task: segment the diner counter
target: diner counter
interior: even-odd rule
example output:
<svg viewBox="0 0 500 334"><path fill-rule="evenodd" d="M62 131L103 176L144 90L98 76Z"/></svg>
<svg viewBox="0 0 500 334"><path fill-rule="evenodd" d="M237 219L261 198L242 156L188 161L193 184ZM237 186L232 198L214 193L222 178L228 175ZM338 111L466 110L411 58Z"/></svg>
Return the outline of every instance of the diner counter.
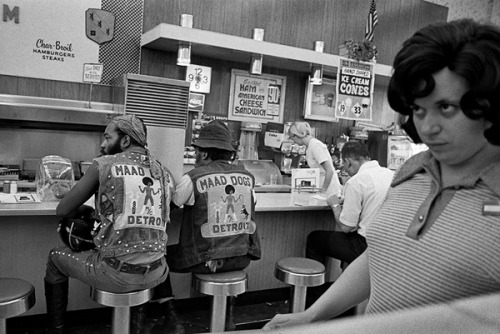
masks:
<svg viewBox="0 0 500 334"><path fill-rule="evenodd" d="M323 195L316 193L296 192L290 193L256 193L256 212L281 211L297 211L320 210L330 210ZM0 216L54 216L58 202L23 203L7 203L0 198Z"/></svg>
<svg viewBox="0 0 500 334"><path fill-rule="evenodd" d="M256 193L257 204L255 217L262 251L262 256L260 260L252 262L246 270L249 278L247 291L254 291L289 287L274 277L275 264L280 258L303 256L308 235L311 231L334 229L335 225L333 214L327 205L325 199L318 194L302 193ZM0 272L29 281L35 286L37 304L23 316L46 313L43 283L48 254L53 247L62 244L57 230L58 220L55 213L58 202L26 203L6 203L5 195L0 198ZM77 280L71 279L68 310L75 310L102 307L89 298L89 286ZM176 298L191 298L191 274L171 273L172 283ZM182 210L172 210L171 215L171 224L167 225L168 245L177 243L182 219ZM335 265L339 270L329 275L332 281L339 272L341 266Z"/></svg>

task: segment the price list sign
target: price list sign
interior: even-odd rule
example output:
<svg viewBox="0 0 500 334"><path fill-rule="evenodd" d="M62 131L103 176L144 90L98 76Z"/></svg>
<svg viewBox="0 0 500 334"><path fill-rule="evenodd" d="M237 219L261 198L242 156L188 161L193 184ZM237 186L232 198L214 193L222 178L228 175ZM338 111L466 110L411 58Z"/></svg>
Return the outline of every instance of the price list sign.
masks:
<svg viewBox="0 0 500 334"><path fill-rule="evenodd" d="M374 81L373 64L363 62L359 62L345 58L340 58L340 61L337 74L337 94L336 102L335 117L353 120L358 120L372 121L372 108Z"/></svg>
<svg viewBox="0 0 500 334"><path fill-rule="evenodd" d="M286 77L274 75L264 74L260 76L250 75L247 71L232 70L228 120L263 123L271 122L278 123L283 123L284 100L286 84Z"/></svg>

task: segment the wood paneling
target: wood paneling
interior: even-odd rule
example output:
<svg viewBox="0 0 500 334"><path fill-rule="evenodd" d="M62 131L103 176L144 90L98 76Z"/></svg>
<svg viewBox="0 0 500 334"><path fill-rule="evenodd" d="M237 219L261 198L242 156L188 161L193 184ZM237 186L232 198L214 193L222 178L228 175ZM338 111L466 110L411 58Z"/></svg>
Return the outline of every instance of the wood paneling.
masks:
<svg viewBox="0 0 500 334"><path fill-rule="evenodd" d="M41 79L20 77L14 76L0 75L0 94L22 95L26 96L43 97L85 101L89 101L90 89L90 84ZM94 83L92 93L92 101L97 102L106 102L113 103L113 95L115 92L112 86L95 84Z"/></svg>
<svg viewBox="0 0 500 334"><path fill-rule="evenodd" d="M338 54L338 47L347 39L363 39L370 0L165 0L144 0L144 11L143 30L147 31L161 23L179 24L180 14L185 13L194 15L194 28L251 38L253 28L265 28L265 41L303 48L312 49L315 40L325 40L325 53ZM375 43L379 50L378 63L390 64L401 43L419 28L433 22L446 21L447 11L445 7L418 0L377 0L379 22L375 29ZM0 94L39 96L66 99L87 100L89 96L89 84L6 76L0 76ZM213 71L211 92L206 97L205 113L214 115L226 116L228 107L230 74L232 68L247 70L250 64L225 62L193 56L192 63L212 67ZM287 90L285 98L285 121L303 120L303 105L306 75L300 73L267 68L264 57L264 73L287 75ZM141 58L141 74L184 80L186 69L175 65L176 54L143 48ZM322 139L348 132L347 128L352 125L353 121L342 120L338 123L310 121L311 126L316 127L318 137ZM385 123L394 117L385 100L385 87L376 87L374 110L374 123ZM94 85L92 101L113 102L112 91L110 86ZM230 125L238 137L239 125Z"/></svg>
<svg viewBox="0 0 500 334"><path fill-rule="evenodd" d="M338 47L347 39L363 39L370 2L369 0L188 0L145 0L144 32L161 23L179 24L179 18L182 13L193 14L193 28L250 38L254 27L265 29L264 41L303 48L312 49L315 40L324 40L326 53L338 54ZM377 7L379 22L375 29L375 42L379 51L378 63L391 64L394 56L399 49L403 41L419 28L433 22L445 21L447 16L447 8L419 0L377 0ZM206 95L205 113L210 115L227 116L229 96L230 73L232 68L247 70L250 64L234 63L193 56L192 63L212 67L211 92ZM284 122L303 120L303 109L306 75L302 73L268 68L264 57L264 73L283 75L287 77L287 86L285 100ZM175 65L176 54L142 48L141 74L158 75L163 69L163 76L184 80L184 68ZM390 124L394 119L394 113L388 105L385 95L386 85L376 85L373 109L373 123ZM343 134L348 134L348 127L353 125L354 121L342 120L337 123L307 120L316 130L317 137L322 140ZM229 124L237 139L239 138L239 124ZM189 129L185 140L189 141Z"/></svg>
<svg viewBox="0 0 500 334"><path fill-rule="evenodd" d="M180 13L193 14L194 28L251 38L253 28L265 28L265 40L270 42L311 49L315 40L325 40L325 52L338 55L338 47L347 39L362 39L371 0L198 0L145 0L144 32L149 30L161 23L179 24ZM432 22L446 21L448 8L420 0L377 0L377 9L379 22L375 29L374 41L380 50L379 62L386 64L391 63L396 51L400 47L402 42L418 29Z"/></svg>

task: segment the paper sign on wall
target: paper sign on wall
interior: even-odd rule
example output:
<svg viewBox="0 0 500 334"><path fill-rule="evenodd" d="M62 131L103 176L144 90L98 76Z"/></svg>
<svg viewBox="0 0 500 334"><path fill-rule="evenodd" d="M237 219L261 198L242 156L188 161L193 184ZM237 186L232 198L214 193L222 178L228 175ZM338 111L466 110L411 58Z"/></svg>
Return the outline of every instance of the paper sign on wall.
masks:
<svg viewBox="0 0 500 334"><path fill-rule="evenodd" d="M83 65L83 82L97 83L101 83L100 82L102 78L103 68L103 64L95 63L91 64L87 63Z"/></svg>
<svg viewBox="0 0 500 334"><path fill-rule="evenodd" d="M360 62L350 59L340 57L337 75L337 87L335 117L358 121L363 120L372 121L372 109L373 97L374 81L373 64L364 62Z"/></svg>
<svg viewBox="0 0 500 334"><path fill-rule="evenodd" d="M228 120L251 122L266 123L270 122L283 123L283 118L286 84L286 77L282 76L267 74L262 74L261 76L251 75L248 71L236 70L232 69L231 78L230 94Z"/></svg>

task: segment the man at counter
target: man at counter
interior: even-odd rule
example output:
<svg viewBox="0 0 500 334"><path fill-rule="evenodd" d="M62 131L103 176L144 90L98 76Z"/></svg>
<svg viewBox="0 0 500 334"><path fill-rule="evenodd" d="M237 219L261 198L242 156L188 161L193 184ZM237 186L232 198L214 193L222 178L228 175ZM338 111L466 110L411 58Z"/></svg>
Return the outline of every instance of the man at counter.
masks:
<svg viewBox="0 0 500 334"><path fill-rule="evenodd" d="M356 141L350 141L343 145L341 152L344 162L344 169L350 177L345 185L343 205L340 196L333 195L326 199L332 209L339 231L315 231L309 234L306 245L306 257L324 263L326 262L326 257L331 257L347 263L351 262L364 252L367 246L365 238L367 226L374 217L381 205L389 188L394 172L387 168L381 167L377 161L371 160L368 150L364 144Z"/></svg>
<svg viewBox="0 0 500 334"><path fill-rule="evenodd" d="M365 239L367 226L375 216L381 205L389 188L394 172L387 168L381 167L377 161L371 160L368 150L364 144L356 141L350 141L343 145L341 152L344 162L344 169L350 177L345 185L343 205L340 196L332 195L326 200L332 209L339 231L327 231L323 230L311 232L308 236L306 246L306 257L326 264L327 257L338 259L343 263L349 264L365 251L367 244ZM314 287L309 289L308 296L308 304L317 299L322 291L321 287Z"/></svg>
<svg viewBox="0 0 500 334"><path fill-rule="evenodd" d="M261 256L260 244L254 220L255 215L254 186L254 176L243 167L230 163L235 151L229 129L222 121L214 120L200 130L199 137L192 144L195 148L196 155L195 168L184 175L177 186L172 202L177 207L183 206L183 215L178 244L169 246L167 250L167 262L173 272L216 273L246 269L251 260L258 260ZM171 301L173 294L169 278L156 288L153 298L155 302L159 302L162 310L162 326L167 328L169 333L183 333L177 321ZM234 321L233 314L235 297L230 297L228 303L228 316L225 329L234 329Z"/></svg>
<svg viewBox="0 0 500 334"><path fill-rule="evenodd" d="M50 332L63 333L64 317L68 300L68 285L69 277L75 278L99 289L117 293L152 288L165 280L169 272L164 256L167 242L166 225L169 220L169 208L174 188L173 179L170 173L159 161L152 157L147 149L147 130L142 121L134 115L116 116L106 128L101 146L102 156L95 159L90 167L81 179L60 202L56 210L57 215L63 219L97 216L101 223L100 228L94 238L95 248L87 251L75 251L66 246L56 247L50 251L44 282ZM95 210L91 207L82 205L95 193ZM145 191L147 187L152 191Z"/></svg>

